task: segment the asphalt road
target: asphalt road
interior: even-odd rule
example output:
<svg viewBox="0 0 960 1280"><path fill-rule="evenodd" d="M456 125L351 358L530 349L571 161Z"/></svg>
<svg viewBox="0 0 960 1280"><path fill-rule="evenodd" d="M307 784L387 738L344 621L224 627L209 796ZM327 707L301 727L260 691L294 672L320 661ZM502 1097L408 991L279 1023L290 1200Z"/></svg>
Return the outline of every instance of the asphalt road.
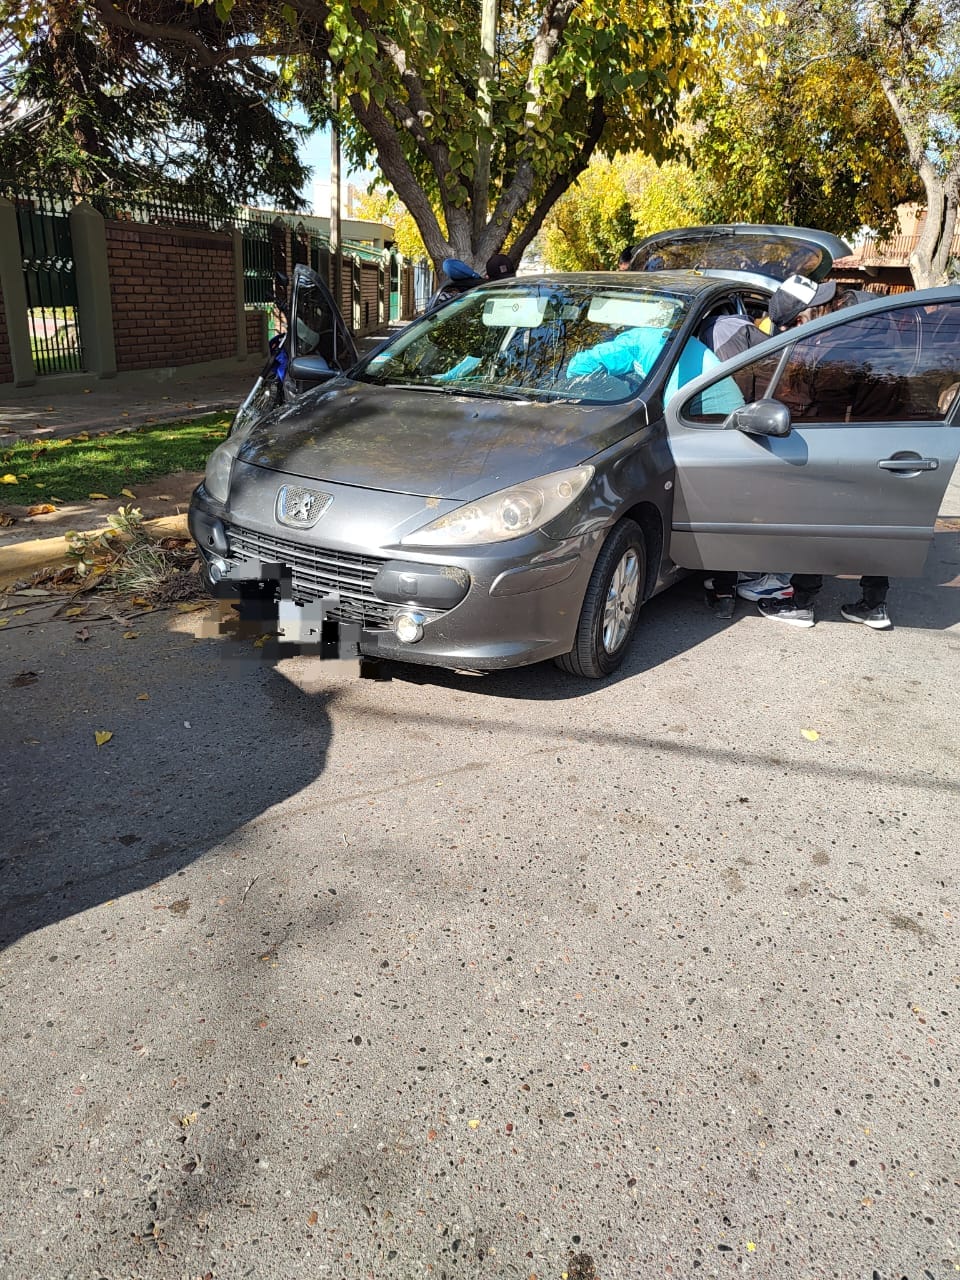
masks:
<svg viewBox="0 0 960 1280"><path fill-rule="evenodd" d="M892 632L876 634L838 617L852 584L828 582L812 632L769 623L744 603L732 624L716 624L688 583L651 603L629 664L607 684L578 683L549 666L485 678L397 668L390 683L359 681L351 668L292 659L274 667L203 628L202 614L161 613L121 623L6 609L1 658L3 817L0 1096L0 1275L6 1280L154 1277L623 1278L718 1276L939 1280L960 1271L960 904L957 891L960 814L960 532L940 533L924 580L894 583Z"/></svg>

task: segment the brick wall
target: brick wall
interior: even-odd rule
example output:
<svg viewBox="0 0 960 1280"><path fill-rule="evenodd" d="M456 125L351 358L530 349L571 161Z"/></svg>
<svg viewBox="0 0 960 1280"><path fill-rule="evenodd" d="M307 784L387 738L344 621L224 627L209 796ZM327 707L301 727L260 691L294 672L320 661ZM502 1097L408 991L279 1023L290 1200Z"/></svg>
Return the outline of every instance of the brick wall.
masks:
<svg viewBox="0 0 960 1280"><path fill-rule="evenodd" d="M10 347L6 319L5 301L0 293L0 383L9 383L13 381L13 372L10 353Z"/></svg>
<svg viewBox="0 0 960 1280"><path fill-rule="evenodd" d="M106 236L118 372L193 364L237 355L237 343L232 240L229 234L188 229L161 229L125 222L107 221Z"/></svg>
<svg viewBox="0 0 960 1280"><path fill-rule="evenodd" d="M267 312L260 309L247 309L245 313L246 349L248 354L267 354Z"/></svg>

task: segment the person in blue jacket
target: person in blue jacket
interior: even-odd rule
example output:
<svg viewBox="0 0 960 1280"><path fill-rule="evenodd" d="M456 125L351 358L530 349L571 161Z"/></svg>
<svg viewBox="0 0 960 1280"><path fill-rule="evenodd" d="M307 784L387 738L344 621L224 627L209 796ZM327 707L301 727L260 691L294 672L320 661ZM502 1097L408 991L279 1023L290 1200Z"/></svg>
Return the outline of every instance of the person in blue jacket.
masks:
<svg viewBox="0 0 960 1280"><path fill-rule="evenodd" d="M614 376L646 378L671 335L671 330L644 326L625 330L613 339L575 354L568 363L567 376L573 378L602 371ZM695 378L720 366L722 362L695 336L686 340L664 388L664 400L668 400L682 387ZM744 399L733 378L725 378L705 390L700 412L726 414L744 405Z"/></svg>

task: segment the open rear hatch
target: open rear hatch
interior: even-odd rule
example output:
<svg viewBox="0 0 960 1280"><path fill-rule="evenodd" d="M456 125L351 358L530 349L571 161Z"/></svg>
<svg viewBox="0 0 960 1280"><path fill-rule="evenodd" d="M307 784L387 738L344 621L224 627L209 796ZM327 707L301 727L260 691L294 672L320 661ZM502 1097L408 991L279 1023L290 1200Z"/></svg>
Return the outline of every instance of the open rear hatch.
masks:
<svg viewBox="0 0 960 1280"><path fill-rule="evenodd" d="M807 228L743 224L728 224L667 230L645 238L635 249L630 267L631 271L680 270L746 274L780 282L795 274L800 274L818 282L828 275L835 260L849 255L851 250L844 241L830 233Z"/></svg>

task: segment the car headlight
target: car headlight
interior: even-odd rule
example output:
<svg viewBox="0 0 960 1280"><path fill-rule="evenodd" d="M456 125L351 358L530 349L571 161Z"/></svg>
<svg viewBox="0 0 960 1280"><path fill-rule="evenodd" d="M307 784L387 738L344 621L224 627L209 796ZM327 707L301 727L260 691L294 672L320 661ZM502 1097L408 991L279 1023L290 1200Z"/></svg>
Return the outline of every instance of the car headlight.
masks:
<svg viewBox="0 0 960 1280"><path fill-rule="evenodd" d="M401 539L403 545L458 547L504 541L522 536L539 528L556 517L580 495L594 475L594 467L585 465L544 476L497 492L453 510Z"/></svg>
<svg viewBox="0 0 960 1280"><path fill-rule="evenodd" d="M242 436L228 439L214 449L207 461L205 470L204 485L211 497L219 503L226 503L229 492L230 482L233 465L242 442Z"/></svg>

